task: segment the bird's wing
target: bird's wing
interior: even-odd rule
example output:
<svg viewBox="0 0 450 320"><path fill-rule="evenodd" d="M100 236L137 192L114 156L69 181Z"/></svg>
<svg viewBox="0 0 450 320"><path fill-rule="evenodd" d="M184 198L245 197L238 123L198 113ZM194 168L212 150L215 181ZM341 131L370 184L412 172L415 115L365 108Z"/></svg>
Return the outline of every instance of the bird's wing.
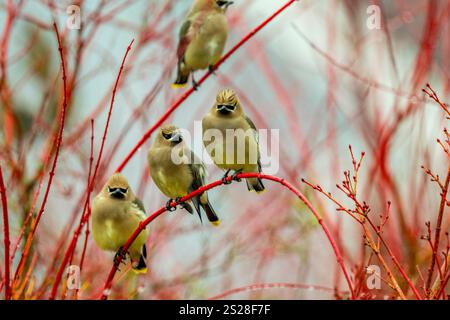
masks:
<svg viewBox="0 0 450 320"><path fill-rule="evenodd" d="M257 143L259 143L259 136L258 131L255 125L251 119L247 116L245 114L245 120L248 124L254 131L254 136Z"/></svg>
<svg viewBox="0 0 450 320"><path fill-rule="evenodd" d="M137 215L138 215L141 220L145 220L146 218L145 209L143 204L141 200L136 197L135 198L132 202L132 206L136 209L135 211Z"/></svg>
<svg viewBox="0 0 450 320"><path fill-rule="evenodd" d="M206 169L204 165L200 159L190 150L189 151L191 156L192 162L188 164L189 169L192 175L192 182L188 192L192 192L205 185L206 179ZM201 194L192 198L191 200L198 214L201 222L202 220L200 210Z"/></svg>
<svg viewBox="0 0 450 320"><path fill-rule="evenodd" d="M192 14L188 15L186 19L183 23L180 29L179 36L179 42L177 51L177 55L180 61L183 59L185 53L188 46L200 29L205 17L204 13L199 12Z"/></svg>
<svg viewBox="0 0 450 320"><path fill-rule="evenodd" d="M188 164L188 165L193 177L193 179L190 192L191 192L201 187L205 184L206 178L206 170L204 165L200 159L190 150L191 158L189 158L194 160L193 163Z"/></svg>
<svg viewBox="0 0 450 320"><path fill-rule="evenodd" d="M256 141L258 145L258 158L257 163L259 172L263 171L262 170L261 161L260 162L259 144L259 134L257 129L255 125L251 119L247 116L245 114L245 119L246 121L249 125L254 131L254 136Z"/></svg>
<svg viewBox="0 0 450 320"><path fill-rule="evenodd" d="M179 34L179 42L177 51L177 55L178 59L182 59L186 50L186 49L190 42L192 37L192 21L191 19L187 19L183 24L181 27Z"/></svg>

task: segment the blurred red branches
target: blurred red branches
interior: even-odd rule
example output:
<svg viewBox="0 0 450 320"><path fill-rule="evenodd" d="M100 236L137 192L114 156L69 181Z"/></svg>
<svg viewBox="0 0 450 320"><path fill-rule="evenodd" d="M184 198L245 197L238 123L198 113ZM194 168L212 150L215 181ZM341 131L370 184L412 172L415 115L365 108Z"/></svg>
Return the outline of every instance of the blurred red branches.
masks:
<svg viewBox="0 0 450 320"><path fill-rule="evenodd" d="M40 209L35 220L33 220L31 231L28 236L26 246L23 252L18 265L15 275L14 279L16 280L22 270L23 265L28 255L31 244L38 225L42 216L44 212L47 201L53 180L55 173L57 163L62 142L67 104L67 86L66 81L67 77L61 40L56 23L53 24L56 35L58 43L58 49L61 59L62 74L63 84L63 100L60 115L60 122L59 129L57 133L56 140L55 153L53 161L49 174L49 178Z"/></svg>
<svg viewBox="0 0 450 320"><path fill-rule="evenodd" d="M288 289L296 289L313 290L329 292L333 292L334 289L326 287L314 285L301 284L295 283L257 283L259 284L254 284L228 290L220 294L213 296L207 300L216 300L225 298L232 295L244 292L253 291L272 289L281 289L279 288Z"/></svg>

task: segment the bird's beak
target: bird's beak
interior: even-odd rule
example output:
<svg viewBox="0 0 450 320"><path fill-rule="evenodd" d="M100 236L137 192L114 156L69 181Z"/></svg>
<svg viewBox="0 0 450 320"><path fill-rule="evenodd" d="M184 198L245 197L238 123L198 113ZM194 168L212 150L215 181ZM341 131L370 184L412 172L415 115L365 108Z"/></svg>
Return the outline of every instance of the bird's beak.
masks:
<svg viewBox="0 0 450 320"><path fill-rule="evenodd" d="M228 1L225 6L225 8L227 8L231 5L235 3L232 1Z"/></svg>
<svg viewBox="0 0 450 320"><path fill-rule="evenodd" d="M233 1L220 0L220 1L217 0L217 5L225 11L226 11L228 7L234 3Z"/></svg>
<svg viewBox="0 0 450 320"><path fill-rule="evenodd" d="M183 141L182 135L179 132L175 132L169 140L170 141L175 143L179 143Z"/></svg>

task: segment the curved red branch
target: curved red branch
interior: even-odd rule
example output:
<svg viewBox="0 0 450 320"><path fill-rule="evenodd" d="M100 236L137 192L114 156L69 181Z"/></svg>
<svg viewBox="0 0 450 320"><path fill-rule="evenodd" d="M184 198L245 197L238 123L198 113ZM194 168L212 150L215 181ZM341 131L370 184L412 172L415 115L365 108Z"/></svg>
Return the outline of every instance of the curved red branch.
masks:
<svg viewBox="0 0 450 320"><path fill-rule="evenodd" d="M288 189L293 193L307 206L321 226L327 238L331 245L337 259L337 261L343 272L353 300L355 297L351 281L343 261L342 255L337 245L319 214L304 195L296 188L285 180L271 175L255 173L241 173L236 176L237 179L256 178L270 180L279 183ZM145 220L143 221L124 245L123 250L127 251L128 249L144 228L162 214L168 209L164 206L152 214ZM206 191L224 184L223 180L217 180L194 191L181 199L182 202L186 201ZM117 270L114 265L111 269L103 289L101 299L106 300L111 289L113 279ZM234 179L230 175L226 180L230 182ZM172 202L170 207L176 207L178 203ZM121 259L119 255L116 263L120 263Z"/></svg>
<svg viewBox="0 0 450 320"><path fill-rule="evenodd" d="M137 143L121 163L116 170L117 173L123 170L123 169L138 150L150 137L153 132L186 100L195 92L195 89L192 87L182 95L163 115L143 136ZM234 46L214 65L213 69L216 70L242 46L247 42L257 33L286 9L291 5L298 0L290 0L254 29L251 31ZM208 70L196 84L199 86L208 79L212 72Z"/></svg>

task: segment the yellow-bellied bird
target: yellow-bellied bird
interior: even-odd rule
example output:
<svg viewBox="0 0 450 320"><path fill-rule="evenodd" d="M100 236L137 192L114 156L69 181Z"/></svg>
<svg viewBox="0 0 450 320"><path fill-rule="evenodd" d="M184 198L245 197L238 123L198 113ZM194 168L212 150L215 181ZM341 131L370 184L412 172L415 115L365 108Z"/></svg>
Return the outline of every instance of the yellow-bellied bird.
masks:
<svg viewBox="0 0 450 320"><path fill-rule="evenodd" d="M259 138L257 130L251 119L246 116L238 98L234 91L229 89L225 89L218 92L214 105L204 117L202 121L203 135L203 142L214 163L220 168L226 171L225 178L232 169L236 173L261 173L261 167L259 145ZM254 190L259 193L265 190L264 186L261 179L255 178L246 179L248 190ZM214 129L218 130L219 136L216 136Z"/></svg>
<svg viewBox="0 0 450 320"><path fill-rule="evenodd" d="M152 146L148 152L148 159L151 177L161 192L170 198L168 206L173 198L178 202L183 197L206 184L206 170L204 165L186 145L183 141L182 134L177 126L167 125L161 128ZM219 225L220 221L214 210L209 202L207 193L205 192L200 195L195 196L191 200L201 220L200 206L204 210L210 222L214 225ZM192 207L187 203L180 204L192 214L193 212Z"/></svg>
<svg viewBox="0 0 450 320"><path fill-rule="evenodd" d="M223 52L227 38L228 30L228 25L225 13L229 5L233 3L232 1L216 0L195 0L193 6L182 24L179 34L179 42L177 51L178 61L178 65L177 78L172 87L181 87L185 86L189 78L190 73L197 70L209 68L213 71L212 66L219 61ZM197 84L193 78L194 88Z"/></svg>
<svg viewBox="0 0 450 320"><path fill-rule="evenodd" d="M92 232L94 240L101 249L117 252L116 256L120 254L124 260L127 253L122 251L122 247L137 228L142 221L146 219L145 210L142 203L134 194L128 183L127 179L121 173L116 173L110 177L98 195L94 199L92 207ZM128 250L132 264L132 269L137 273L146 273L147 269L146 262L146 240L148 236L148 232L145 228L135 240Z"/></svg>

